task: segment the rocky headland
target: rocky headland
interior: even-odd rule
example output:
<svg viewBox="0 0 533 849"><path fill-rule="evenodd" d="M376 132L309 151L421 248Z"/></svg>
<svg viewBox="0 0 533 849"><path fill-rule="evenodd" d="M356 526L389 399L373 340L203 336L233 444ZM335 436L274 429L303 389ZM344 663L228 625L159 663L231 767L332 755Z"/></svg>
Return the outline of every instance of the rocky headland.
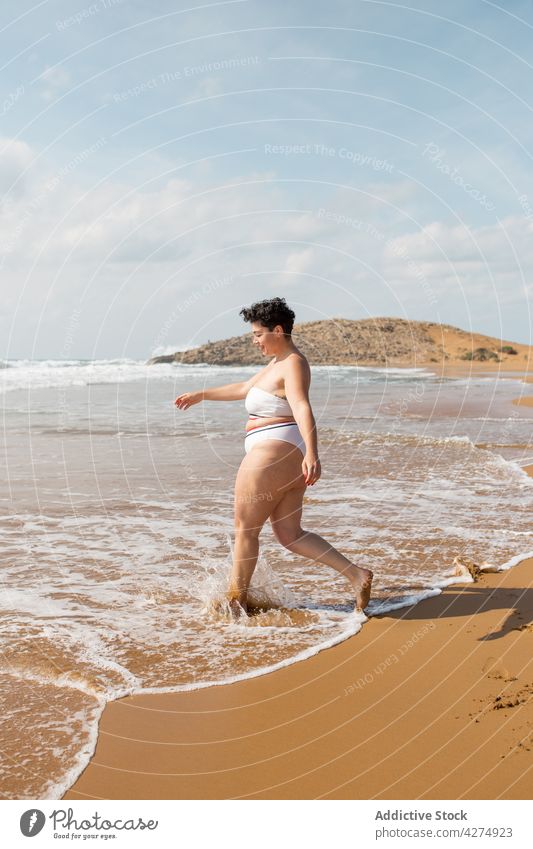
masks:
<svg viewBox="0 0 533 849"><path fill-rule="evenodd" d="M392 367L450 366L467 367L474 363L478 366L498 367L504 370L528 371L533 363L533 350L530 346L466 331L453 326L436 323L384 317L356 320L338 318L294 324L293 340L312 365L350 365ZM168 355L155 356L148 360L149 364L166 363L228 365L265 365L265 357L253 346L251 332L242 335L207 343L198 347Z"/></svg>

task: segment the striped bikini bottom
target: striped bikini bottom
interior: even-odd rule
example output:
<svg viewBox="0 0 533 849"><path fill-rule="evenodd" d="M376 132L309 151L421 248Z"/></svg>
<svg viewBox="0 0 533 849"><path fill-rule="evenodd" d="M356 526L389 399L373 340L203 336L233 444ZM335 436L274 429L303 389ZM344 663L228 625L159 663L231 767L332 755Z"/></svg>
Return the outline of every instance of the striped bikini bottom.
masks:
<svg viewBox="0 0 533 849"><path fill-rule="evenodd" d="M303 457L306 452L305 443L298 426L296 422L287 422L285 423L274 424L255 428L247 433L245 439L245 452L248 453L259 442L270 439L276 439L291 443L300 449Z"/></svg>

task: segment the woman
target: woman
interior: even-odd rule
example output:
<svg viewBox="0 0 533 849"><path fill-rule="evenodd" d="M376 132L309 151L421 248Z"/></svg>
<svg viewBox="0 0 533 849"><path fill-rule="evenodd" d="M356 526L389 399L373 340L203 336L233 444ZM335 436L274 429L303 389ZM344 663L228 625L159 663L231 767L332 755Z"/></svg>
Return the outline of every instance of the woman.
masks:
<svg viewBox="0 0 533 849"><path fill-rule="evenodd" d="M247 613L247 594L258 556L260 531L268 518L278 541L292 552L328 565L345 576L350 582L355 593L357 610L363 610L369 602L373 572L353 563L317 534L301 529L302 500L307 486L313 486L322 474L318 455L316 425L308 397L311 375L307 359L294 344L291 337L295 314L281 297L255 303L239 312L246 322L251 322L254 343L264 355L272 358L264 368L247 381L182 394L176 398L175 405L184 410L203 400L221 401L244 400L249 417L246 427L245 454L237 475L235 487L235 540L233 564L227 598L233 615L237 617Z"/></svg>

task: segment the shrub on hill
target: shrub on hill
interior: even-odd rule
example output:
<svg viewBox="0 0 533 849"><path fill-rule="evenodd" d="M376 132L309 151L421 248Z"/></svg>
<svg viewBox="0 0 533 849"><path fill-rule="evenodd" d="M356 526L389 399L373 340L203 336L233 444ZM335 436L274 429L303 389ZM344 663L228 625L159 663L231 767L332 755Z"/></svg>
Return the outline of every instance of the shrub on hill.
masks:
<svg viewBox="0 0 533 849"><path fill-rule="evenodd" d="M480 347L473 351L469 351L463 355L462 355L461 359L468 360L484 361L493 360L500 362L498 355L494 352L486 348Z"/></svg>

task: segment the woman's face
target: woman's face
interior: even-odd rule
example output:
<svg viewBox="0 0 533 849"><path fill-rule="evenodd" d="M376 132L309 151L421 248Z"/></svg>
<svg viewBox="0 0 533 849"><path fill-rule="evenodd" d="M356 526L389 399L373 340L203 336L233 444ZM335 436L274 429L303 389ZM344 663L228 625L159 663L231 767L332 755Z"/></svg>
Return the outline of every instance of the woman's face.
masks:
<svg viewBox="0 0 533 849"><path fill-rule="evenodd" d="M263 354L266 355L276 352L272 349L275 348L279 334L275 333L275 329L271 331L259 322L253 322L252 324L253 344L260 349Z"/></svg>

